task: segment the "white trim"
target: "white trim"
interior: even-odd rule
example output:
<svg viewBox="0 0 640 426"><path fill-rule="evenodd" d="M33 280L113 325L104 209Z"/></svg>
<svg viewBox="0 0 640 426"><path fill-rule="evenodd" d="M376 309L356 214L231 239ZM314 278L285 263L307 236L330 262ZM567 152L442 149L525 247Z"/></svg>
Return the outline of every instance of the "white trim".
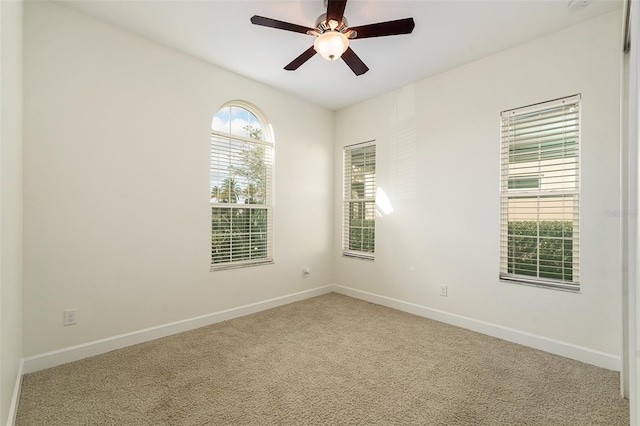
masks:
<svg viewBox="0 0 640 426"><path fill-rule="evenodd" d="M119 335L29 357L24 359L24 368L23 375L59 365L112 351L118 349L171 335L239 317L329 293L333 291L332 285L299 292L255 303L158 326Z"/></svg>
<svg viewBox="0 0 640 426"><path fill-rule="evenodd" d="M362 259L367 260L373 260L375 259L375 255L373 253L363 252L352 250L343 250L342 255L345 257Z"/></svg>
<svg viewBox="0 0 640 426"><path fill-rule="evenodd" d="M567 104L576 103L581 100L581 93L574 95L534 104L505 111L501 112L502 117L510 115L519 115L529 113L535 111L549 109Z"/></svg>
<svg viewBox="0 0 640 426"><path fill-rule="evenodd" d="M222 271L225 270L242 268L258 266L269 265L274 264L274 259L260 259L260 261L256 260L243 261L237 262L232 262L216 264L212 264L210 267L210 272Z"/></svg>
<svg viewBox="0 0 640 426"><path fill-rule="evenodd" d="M20 361L16 377L16 381L11 402L9 409L7 420L7 426L13 426L16 421L19 402L21 391L22 382L24 366L24 360L20 360Z"/></svg>
<svg viewBox="0 0 640 426"><path fill-rule="evenodd" d="M580 292L579 233L580 214L581 134L581 94L563 98L502 112L500 135L501 140L500 195L500 264L499 277L500 281ZM539 223L543 220L541 212L552 212L557 202L563 204L570 202L574 206L568 212L572 218L564 217L554 219L573 223L573 231L568 235L562 235L557 242L572 240L572 277L565 276L565 266L563 263L561 277L543 277L541 269L543 265L542 254L538 251L535 265L537 269L533 275L527 275L525 271L517 271L516 260L510 250L510 224L515 220L527 220ZM560 175L564 178L557 184L543 184L535 190L523 191L508 187L513 175L517 177L530 171L542 178L542 170L554 176ZM543 135L551 144L562 143L562 160L552 156L544 161L546 149L551 149L537 144L537 155L544 160L532 161L524 151L512 158L512 148L520 147L526 150L535 140L534 136ZM518 214L519 218L512 218L512 202L521 203L522 210ZM547 130L544 124L552 117L557 127ZM564 155L570 151L575 151L571 161ZM540 230L532 235L540 243ZM518 125L520 118L524 123L523 131ZM514 270L509 270L509 262L513 260ZM532 215L537 212L537 217Z"/></svg>
<svg viewBox="0 0 640 426"><path fill-rule="evenodd" d="M237 261L231 260L224 262L214 262L213 255L213 242L210 246L210 272L240 267L255 266L273 262L274 256L274 212L273 207L275 198L274 194L275 178L275 148L272 133L273 128L262 111L254 105L246 101L238 100L228 101L213 114L213 121L219 112L225 109L229 108L229 132L211 129L210 147L211 151L210 160L210 178L215 174L224 177L235 160L227 159L230 163L223 170L219 168L219 155L214 158L213 150L219 148L221 152L229 154L232 142L238 142L245 146L254 146L259 145L265 147L264 163L266 170L265 195L264 204L243 204L248 200L237 200L233 203L229 202L224 203L214 202L211 196L211 208L234 210L233 209L259 209L267 211L266 232L267 241L266 250L266 257L258 259ZM264 134L264 140L254 139L250 137L234 134L232 130L232 110L236 107L242 109L255 117L258 121ZM221 141L226 141L224 149L220 146ZM214 233L213 222L210 232ZM235 244L231 243L230 249L232 250ZM210 192L213 187L210 179ZM213 220L212 210L210 214Z"/></svg>
<svg viewBox="0 0 640 426"><path fill-rule="evenodd" d="M375 140L350 145L343 147L343 184L342 231L342 252L343 256L373 260L375 256L375 231L376 185L376 156L377 148ZM374 245L371 252L350 249L351 245L351 211L350 207L352 203L363 203L365 205L373 203L374 239ZM365 160L364 167L373 165L373 173L367 173L362 184L365 193L373 181L373 197L368 197L364 194L362 194L364 198L354 198L352 193L353 189L353 181L354 177L352 168L353 154L359 150L363 150ZM365 216L367 215L365 207ZM372 155L373 161L370 160Z"/></svg>
<svg viewBox="0 0 640 426"><path fill-rule="evenodd" d="M621 362L620 357L580 346L451 313L396 299L344 286L333 284L287 295L243 306L120 335L25 358L21 364L21 375L26 374L129 346L235 318L333 292L453 325L512 342L615 371L620 371Z"/></svg>
<svg viewBox="0 0 640 426"><path fill-rule="evenodd" d="M365 148L376 144L376 140L375 139L367 141L356 143L355 144L345 145L343 148L344 150L349 149Z"/></svg>
<svg viewBox="0 0 640 426"><path fill-rule="evenodd" d="M628 231L629 235L627 259L628 287L627 297L628 309L628 325L627 329L628 349L628 371L626 375L628 380L630 409L630 426L640 426L640 359L638 355L640 344L638 334L640 330L640 316L638 309L640 302L640 294L637 287L640 282L640 236L638 230L640 223L637 215L629 215ZM628 208L637 211L640 206L638 191L638 186L640 154L640 130L638 120L640 113L640 86L637 81L640 76L640 55L638 51L640 44L640 4L639 0L633 0L630 5L630 42L628 78L629 85L628 90L628 132L627 136L629 164L628 171Z"/></svg>
<svg viewBox="0 0 640 426"><path fill-rule="evenodd" d="M456 326L547 352L594 365L611 370L620 371L621 362L620 357L584 347L490 323L396 299L339 285L333 285L333 291L337 293L395 309Z"/></svg>

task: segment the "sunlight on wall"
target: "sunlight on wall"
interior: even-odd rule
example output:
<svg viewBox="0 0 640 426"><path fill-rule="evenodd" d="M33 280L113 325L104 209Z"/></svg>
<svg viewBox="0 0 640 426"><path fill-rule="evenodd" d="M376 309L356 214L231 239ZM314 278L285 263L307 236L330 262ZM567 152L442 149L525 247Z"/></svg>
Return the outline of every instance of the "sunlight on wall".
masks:
<svg viewBox="0 0 640 426"><path fill-rule="evenodd" d="M389 198L385 192L381 187L378 187L376 191L376 216L380 217L391 214L393 210L392 204Z"/></svg>

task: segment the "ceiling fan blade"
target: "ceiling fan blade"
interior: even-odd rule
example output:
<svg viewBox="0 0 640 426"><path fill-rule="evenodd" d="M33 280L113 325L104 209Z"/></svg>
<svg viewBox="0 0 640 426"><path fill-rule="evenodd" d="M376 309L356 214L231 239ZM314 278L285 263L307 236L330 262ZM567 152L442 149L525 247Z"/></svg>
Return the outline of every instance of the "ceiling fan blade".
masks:
<svg viewBox="0 0 640 426"><path fill-rule="evenodd" d="M277 20L256 15L254 15L251 19L252 24L283 30L307 34L308 31L314 31L313 28L306 27L299 25Z"/></svg>
<svg viewBox="0 0 640 426"><path fill-rule="evenodd" d="M354 31L357 33L353 39L367 38L385 36L407 34L411 33L415 26L414 18L406 18L397 20L378 23L354 27L350 27L348 30Z"/></svg>
<svg viewBox="0 0 640 426"><path fill-rule="evenodd" d="M331 20L336 20L339 25L342 21L344 12L346 6L347 0L328 0L326 21L327 23Z"/></svg>
<svg viewBox="0 0 640 426"><path fill-rule="evenodd" d="M367 72L369 69L359 57L355 53L349 46L346 51L342 55L341 57L344 61L351 69L356 75L361 75Z"/></svg>
<svg viewBox="0 0 640 426"><path fill-rule="evenodd" d="M312 45L311 47L304 52L296 58L290 63L284 67L285 70L292 71L297 69L317 53Z"/></svg>

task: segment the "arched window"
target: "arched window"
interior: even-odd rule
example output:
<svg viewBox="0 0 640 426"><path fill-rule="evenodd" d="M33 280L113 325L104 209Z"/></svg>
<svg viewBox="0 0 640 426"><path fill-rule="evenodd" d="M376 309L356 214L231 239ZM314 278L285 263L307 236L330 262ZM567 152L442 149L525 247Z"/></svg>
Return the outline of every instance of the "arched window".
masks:
<svg viewBox="0 0 640 426"><path fill-rule="evenodd" d="M244 102L234 101L224 105L213 117L211 135L210 186L211 212L211 269L213 270L269 263L273 262L273 231L272 190L274 145L269 125L263 115L254 107Z"/></svg>

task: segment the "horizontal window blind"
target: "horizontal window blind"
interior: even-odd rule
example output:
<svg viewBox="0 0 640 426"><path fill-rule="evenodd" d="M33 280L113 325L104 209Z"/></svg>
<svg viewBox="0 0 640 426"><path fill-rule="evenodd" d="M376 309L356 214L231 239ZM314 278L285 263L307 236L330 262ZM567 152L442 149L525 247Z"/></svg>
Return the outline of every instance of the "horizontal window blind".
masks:
<svg viewBox="0 0 640 426"><path fill-rule="evenodd" d="M273 262L273 215L271 201L273 166L273 143L264 140L262 131L251 131L254 127L247 125L247 136L216 131L211 132L211 160L210 164L211 198L211 262L212 270Z"/></svg>
<svg viewBox="0 0 640 426"><path fill-rule="evenodd" d="M580 95L571 97L510 111L503 112L501 118L501 228L500 232L501 250L500 279L569 290L579 290L579 188Z"/></svg>
<svg viewBox="0 0 640 426"><path fill-rule="evenodd" d="M374 142L370 142L362 144L354 145L344 148L344 192L343 235L343 255L373 259L375 250L375 221L376 209L375 205L376 187L376 151Z"/></svg>

